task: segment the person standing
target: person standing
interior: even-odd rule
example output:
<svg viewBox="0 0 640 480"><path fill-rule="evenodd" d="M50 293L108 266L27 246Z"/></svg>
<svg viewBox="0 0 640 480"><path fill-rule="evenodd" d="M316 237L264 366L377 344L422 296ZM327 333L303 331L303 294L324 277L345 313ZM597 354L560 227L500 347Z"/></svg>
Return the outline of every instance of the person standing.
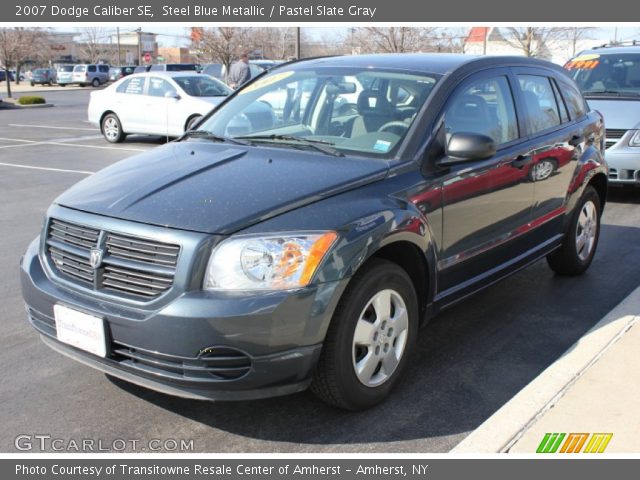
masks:
<svg viewBox="0 0 640 480"><path fill-rule="evenodd" d="M240 59L231 66L228 78L228 83L230 87L236 89L240 87L250 79L251 75L249 65L249 57L247 52L243 52L240 57Z"/></svg>

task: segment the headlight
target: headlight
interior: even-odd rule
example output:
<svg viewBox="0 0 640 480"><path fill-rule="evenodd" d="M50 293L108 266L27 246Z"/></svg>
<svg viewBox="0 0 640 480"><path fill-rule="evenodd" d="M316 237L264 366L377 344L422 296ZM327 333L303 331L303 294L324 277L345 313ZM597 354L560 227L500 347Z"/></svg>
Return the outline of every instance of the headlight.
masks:
<svg viewBox="0 0 640 480"><path fill-rule="evenodd" d="M640 147L640 130L638 130L632 137L629 142L629 146L634 147Z"/></svg>
<svg viewBox="0 0 640 480"><path fill-rule="evenodd" d="M304 287L310 282L319 265L338 237L335 231L314 233L286 233L269 236L258 236L232 237L224 241L213 250L208 265L203 284L203 289L214 290L283 290Z"/></svg>

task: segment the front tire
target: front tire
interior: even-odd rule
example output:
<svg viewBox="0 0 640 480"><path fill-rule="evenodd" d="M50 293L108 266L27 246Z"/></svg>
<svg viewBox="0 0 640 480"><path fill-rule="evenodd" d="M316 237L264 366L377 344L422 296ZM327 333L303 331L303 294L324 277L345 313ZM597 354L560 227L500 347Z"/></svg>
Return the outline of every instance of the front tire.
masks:
<svg viewBox="0 0 640 480"><path fill-rule="evenodd" d="M110 143L120 143L125 139L126 135L123 131L121 123L118 117L114 113L110 113L105 116L102 121L102 132L105 139Z"/></svg>
<svg viewBox="0 0 640 480"><path fill-rule="evenodd" d="M353 411L369 408L383 401L398 382L405 370L416 339L418 327L418 303L416 293L410 278L404 270L396 264L385 260L374 259L357 272L342 296L328 330L311 386L312 392L322 400L334 406Z"/></svg>
<svg viewBox="0 0 640 480"><path fill-rule="evenodd" d="M548 263L552 270L560 275L575 276L584 273L589 267L595 254L599 238L600 230L601 206L599 195L592 186L587 186L579 203L573 214L566 234L561 247L547 256Z"/></svg>

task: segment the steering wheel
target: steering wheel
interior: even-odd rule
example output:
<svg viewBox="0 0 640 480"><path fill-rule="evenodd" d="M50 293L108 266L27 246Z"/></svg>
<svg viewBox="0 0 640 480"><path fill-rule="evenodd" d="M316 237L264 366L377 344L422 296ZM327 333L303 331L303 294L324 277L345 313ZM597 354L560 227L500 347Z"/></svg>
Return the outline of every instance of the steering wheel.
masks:
<svg viewBox="0 0 640 480"><path fill-rule="evenodd" d="M401 136L405 133L409 126L403 121L396 120L396 121L387 122L376 131L381 132L387 132L394 133Z"/></svg>

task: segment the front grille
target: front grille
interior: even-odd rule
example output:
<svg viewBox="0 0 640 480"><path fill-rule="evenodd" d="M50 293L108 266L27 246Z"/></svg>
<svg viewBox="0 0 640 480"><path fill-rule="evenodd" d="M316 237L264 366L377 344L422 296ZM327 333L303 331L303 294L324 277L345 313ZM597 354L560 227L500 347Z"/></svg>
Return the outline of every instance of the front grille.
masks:
<svg viewBox="0 0 640 480"><path fill-rule="evenodd" d="M609 148L617 143L628 131L624 129L606 129L606 148Z"/></svg>
<svg viewBox="0 0 640 480"><path fill-rule="evenodd" d="M241 351L228 347L217 347L210 349L206 354L193 358L178 357L151 352L146 350L132 347L114 342L111 349L113 359L117 361L122 365L149 373L158 374L179 379L202 379L235 380L247 374L251 368L251 359Z"/></svg>
<svg viewBox="0 0 640 480"><path fill-rule="evenodd" d="M47 253L54 267L64 277L97 290L103 290L116 295L139 298L152 299L171 289L181 248L177 245L115 232L105 231L51 218L47 235ZM91 253L94 249L99 250L104 256L97 268L93 268L90 263Z"/></svg>

